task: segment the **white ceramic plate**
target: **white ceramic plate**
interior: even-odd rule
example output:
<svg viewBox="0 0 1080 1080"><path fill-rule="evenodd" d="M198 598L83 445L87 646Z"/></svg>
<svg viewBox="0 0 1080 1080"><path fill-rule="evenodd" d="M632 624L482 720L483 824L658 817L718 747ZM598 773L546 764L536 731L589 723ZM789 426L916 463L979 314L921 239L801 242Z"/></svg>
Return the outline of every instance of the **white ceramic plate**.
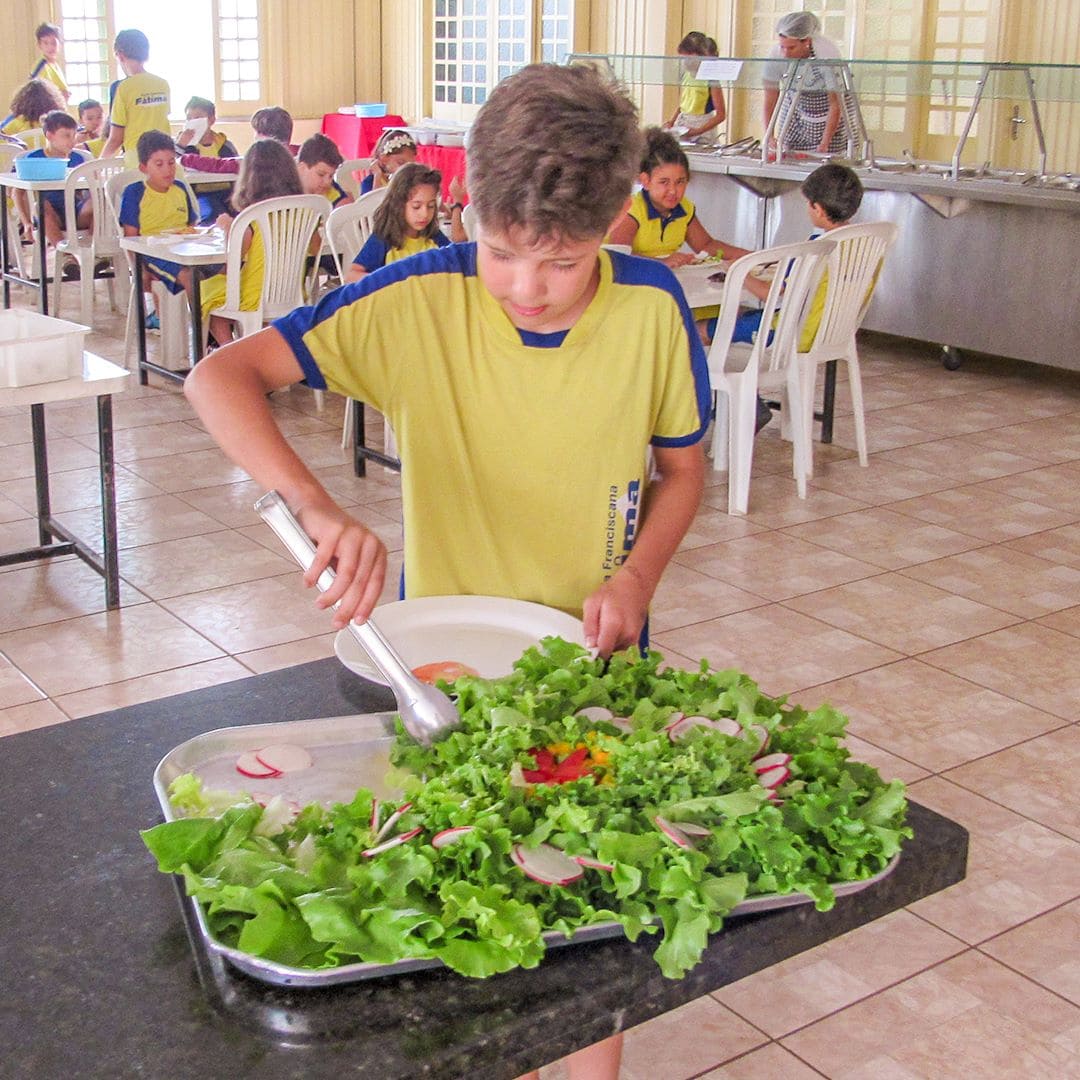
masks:
<svg viewBox="0 0 1080 1080"><path fill-rule="evenodd" d="M470 666L487 679L508 674L523 651L544 637L553 635L584 645L582 622L559 610L533 603L488 596L436 596L394 602L375 609L373 619L410 668L441 661L456 661ZM335 652L341 662L353 672L380 684L385 681L349 630L341 630L335 638Z"/></svg>

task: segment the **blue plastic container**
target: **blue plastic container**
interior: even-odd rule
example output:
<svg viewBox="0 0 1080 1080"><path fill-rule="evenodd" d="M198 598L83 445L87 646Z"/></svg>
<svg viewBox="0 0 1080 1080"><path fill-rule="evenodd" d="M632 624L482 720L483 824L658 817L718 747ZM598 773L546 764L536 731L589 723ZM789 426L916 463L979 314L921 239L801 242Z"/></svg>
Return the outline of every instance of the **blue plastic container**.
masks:
<svg viewBox="0 0 1080 1080"><path fill-rule="evenodd" d="M358 117L383 117L387 115L387 103L356 103L354 106L354 114Z"/></svg>
<svg viewBox="0 0 1080 1080"><path fill-rule="evenodd" d="M24 157L15 159L15 168L17 176L21 179L32 180L62 180L66 178L67 172L67 158Z"/></svg>

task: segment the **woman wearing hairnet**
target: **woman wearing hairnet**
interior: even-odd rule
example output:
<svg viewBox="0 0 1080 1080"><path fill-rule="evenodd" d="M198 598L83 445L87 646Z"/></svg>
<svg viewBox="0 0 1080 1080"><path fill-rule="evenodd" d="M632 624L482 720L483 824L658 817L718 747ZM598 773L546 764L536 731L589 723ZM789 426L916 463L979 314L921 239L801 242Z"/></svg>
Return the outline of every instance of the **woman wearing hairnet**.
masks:
<svg viewBox="0 0 1080 1080"><path fill-rule="evenodd" d="M800 85L801 91L784 142L784 150L808 150L834 154L846 148L847 138L842 116L835 74L826 66L804 65ZM821 23L813 12L801 11L782 16L777 23L778 43L772 48L764 76L764 120L766 129L779 97L779 84L790 60L839 59L839 51L835 43L821 35ZM786 95L775 130L779 134L792 99Z"/></svg>

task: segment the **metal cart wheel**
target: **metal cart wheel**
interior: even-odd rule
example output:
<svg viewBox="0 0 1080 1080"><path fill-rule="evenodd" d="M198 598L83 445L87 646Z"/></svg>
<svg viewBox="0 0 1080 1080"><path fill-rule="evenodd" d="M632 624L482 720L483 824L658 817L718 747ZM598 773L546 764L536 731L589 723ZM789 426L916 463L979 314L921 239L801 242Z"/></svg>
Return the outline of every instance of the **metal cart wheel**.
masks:
<svg viewBox="0 0 1080 1080"><path fill-rule="evenodd" d="M953 371L957 370L962 366L964 358L963 354L960 350L953 346L946 345L941 348L941 361L943 366L946 370Z"/></svg>

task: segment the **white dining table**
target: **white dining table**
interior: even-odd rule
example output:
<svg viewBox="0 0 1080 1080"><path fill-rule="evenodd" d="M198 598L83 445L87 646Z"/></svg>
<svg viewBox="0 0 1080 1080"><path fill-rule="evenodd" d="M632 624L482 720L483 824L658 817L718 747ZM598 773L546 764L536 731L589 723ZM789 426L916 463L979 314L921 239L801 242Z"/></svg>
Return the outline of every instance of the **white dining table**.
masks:
<svg viewBox="0 0 1080 1080"><path fill-rule="evenodd" d="M38 208L38 222L37 235L39 275L37 279L22 276L20 261L10 249L10 240L6 191L0 191L0 272L3 282L3 305L5 309L10 307L10 287L12 282L39 289L39 309L42 314L48 315L46 243L45 230L43 224L45 216L45 197L48 192L64 191L67 181L66 177L49 180L33 180L20 178L13 172L0 174L0 189L21 190L37 196ZM79 187L89 187L89 177L85 184L80 182Z"/></svg>
<svg viewBox="0 0 1080 1080"><path fill-rule="evenodd" d="M112 395L127 388L129 375L127 370L93 353L83 352L82 374L64 379L15 387L0 387L0 407L26 406L30 407L35 474L36 513L39 544L30 548L0 554L0 566L73 553L104 578L107 608L120 607L112 407ZM96 397L98 429L102 524L101 556L92 545L79 538L52 516L45 419L45 404L88 397Z"/></svg>
<svg viewBox="0 0 1080 1080"><path fill-rule="evenodd" d="M157 258L192 268L193 290L190 304L193 333L194 363L202 357L201 277L206 268L223 265L226 258L226 239L223 230L215 228L203 233L124 237L120 242L121 248L131 253L136 261L134 271L140 383L146 385L149 371L174 381L183 382L188 371L176 371L150 361L147 356L146 339L146 305L141 283L145 260Z"/></svg>
<svg viewBox="0 0 1080 1080"><path fill-rule="evenodd" d="M720 303L724 290L724 284L708 280L710 276L723 269L725 264L714 262L700 262L674 268L673 272L682 288L688 304L691 310L715 306Z"/></svg>

